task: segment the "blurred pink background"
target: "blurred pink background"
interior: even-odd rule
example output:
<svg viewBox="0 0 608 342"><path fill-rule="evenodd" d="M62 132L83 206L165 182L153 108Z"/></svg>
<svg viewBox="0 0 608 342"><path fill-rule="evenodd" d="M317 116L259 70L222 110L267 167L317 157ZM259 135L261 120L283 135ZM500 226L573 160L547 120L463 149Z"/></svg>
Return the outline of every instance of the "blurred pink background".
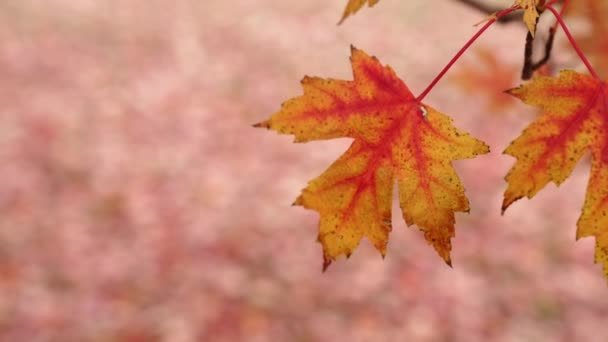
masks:
<svg viewBox="0 0 608 342"><path fill-rule="evenodd" d="M454 118L457 126L486 141L493 151L487 155L455 163L471 202L471 214L458 214L451 269L442 262L415 227L406 227L395 202L393 231L385 261L365 240L349 260L339 259L323 274L321 248L316 241L318 213L290 206L300 190L345 150L349 140L291 144L293 138L250 127L279 109L282 102L301 93L299 80L305 75L350 79L349 44L353 44L392 66L414 92L418 94L476 29L473 25L485 16L450 0L420 1L382 0L374 9L365 9L336 27L347 0L270 1L50 0L4 0L0 6L0 341L605 341L608 335L608 290L599 265L593 265L593 238L575 242L576 221L582 206L589 169L587 158L560 188L550 185L532 200L522 199L500 217L504 176L515 160L500 153L535 116L535 111L515 102L501 109L492 108L488 93L464 89L447 76L425 101ZM496 26L476 44L495 53L500 63L516 70L521 66L525 31L522 24ZM559 44L554 61L560 67L579 67L567 44ZM476 52L471 49L460 65L476 65ZM492 1L508 7L512 1ZM512 86L520 84L515 71Z"/></svg>

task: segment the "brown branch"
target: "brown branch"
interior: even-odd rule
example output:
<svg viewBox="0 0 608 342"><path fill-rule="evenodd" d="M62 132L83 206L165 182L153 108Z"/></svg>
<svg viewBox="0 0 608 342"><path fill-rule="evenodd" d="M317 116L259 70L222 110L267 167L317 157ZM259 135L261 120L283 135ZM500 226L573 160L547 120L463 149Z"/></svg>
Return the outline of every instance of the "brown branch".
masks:
<svg viewBox="0 0 608 342"><path fill-rule="evenodd" d="M545 44L545 49L543 58L537 62L533 62L532 57L532 44L533 40L529 32L526 39L526 46L525 53L524 64L521 77L524 80L529 80L534 72L548 62L550 58L552 50L556 29L557 28L551 27L549 31L549 35L547 40Z"/></svg>
<svg viewBox="0 0 608 342"><path fill-rule="evenodd" d="M524 64L522 70L521 78L524 80L530 79L534 71L533 68L534 63L532 59L533 57L533 45L534 39L531 33L528 30L526 37L526 41L524 53Z"/></svg>
<svg viewBox="0 0 608 342"><path fill-rule="evenodd" d="M487 15L491 15L491 14L499 12L503 8L498 8L476 0L456 0L456 1L468 6L481 12ZM521 12L514 12L499 19L497 22L503 24L512 22L517 21L521 22L523 15Z"/></svg>

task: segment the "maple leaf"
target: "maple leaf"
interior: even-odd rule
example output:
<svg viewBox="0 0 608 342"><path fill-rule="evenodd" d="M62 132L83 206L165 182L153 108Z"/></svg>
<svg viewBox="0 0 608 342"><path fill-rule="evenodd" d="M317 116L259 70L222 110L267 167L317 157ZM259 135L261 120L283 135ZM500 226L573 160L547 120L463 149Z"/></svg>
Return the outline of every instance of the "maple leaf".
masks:
<svg viewBox="0 0 608 342"><path fill-rule="evenodd" d="M341 254L349 256L365 235L384 257L391 227L391 210L393 186L396 178L399 191L399 199L405 221L409 225L416 224L443 259L450 265L451 239L454 235L455 211L468 212L469 205L462 185L451 164L451 160L469 158L489 151L487 145L452 126L450 118L432 108L417 101L407 87L389 66L382 66L377 59L351 46L351 60L354 77L353 81L305 77L302 81L304 94L285 102L280 111L255 126L269 128L284 134L294 134L296 142L343 137L355 138L353 143L345 153L317 178L311 181L294 203L320 212L320 220L318 240L323 246L324 269Z"/></svg>
<svg viewBox="0 0 608 342"><path fill-rule="evenodd" d="M545 0L515 0L514 6L520 6L524 10L524 14L523 19L528 28L533 38L536 30L536 25L539 14L537 10L537 5L541 5Z"/></svg>
<svg viewBox="0 0 608 342"><path fill-rule="evenodd" d="M567 70L561 72L558 77L538 77L529 83L508 92L526 103L540 108L542 113L504 152L515 157L516 163L505 178L508 183L502 207L503 212L515 201L525 196L531 198L552 180L558 186L568 177L581 157L589 150L592 156L591 173L582 214L577 223L577 238L595 236L596 240L595 261L603 263L605 273L608 278L608 85L590 76Z"/></svg>
<svg viewBox="0 0 608 342"><path fill-rule="evenodd" d="M380 1L381 0L349 0L347 4L342 17L339 23L340 24L349 16L355 13L359 10L367 3L369 7L372 7Z"/></svg>

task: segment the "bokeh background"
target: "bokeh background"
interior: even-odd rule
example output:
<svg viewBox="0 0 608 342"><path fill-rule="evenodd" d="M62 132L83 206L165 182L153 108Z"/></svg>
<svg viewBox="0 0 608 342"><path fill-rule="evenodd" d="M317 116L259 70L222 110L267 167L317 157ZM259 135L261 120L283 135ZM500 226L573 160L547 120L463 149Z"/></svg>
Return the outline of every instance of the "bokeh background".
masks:
<svg viewBox="0 0 608 342"><path fill-rule="evenodd" d="M520 24L498 25L487 33L426 99L429 104L453 117L457 126L488 142L493 152L477 159L454 162L471 202L471 214L458 214L452 270L442 262L415 227L406 227L395 202L391 238L384 261L366 240L348 260L340 259L322 273L321 246L316 242L318 213L290 206L305 184L324 170L349 144L348 139L292 145L292 138L250 127L279 109L282 102L301 93L299 80L305 75L350 79L349 47L351 43L391 65L416 94L421 91L466 40L485 15L453 0L409 1L383 0L373 9L364 9L337 27L346 0L275 1L119 0L2 0L0 10L0 341L607 341L608 289L599 265L593 265L593 238L575 242L575 229L588 177L589 162L586 158L560 188L550 185L532 200L522 199L500 216L504 176L515 160L500 153L537 114L498 92L517 85L526 29ZM567 20L596 60L608 60L606 25L590 18L599 1L573 0L577 9ZM584 70L559 32L554 58L546 74L565 67ZM487 3L510 6L507 0ZM540 46L547 31L539 31Z"/></svg>

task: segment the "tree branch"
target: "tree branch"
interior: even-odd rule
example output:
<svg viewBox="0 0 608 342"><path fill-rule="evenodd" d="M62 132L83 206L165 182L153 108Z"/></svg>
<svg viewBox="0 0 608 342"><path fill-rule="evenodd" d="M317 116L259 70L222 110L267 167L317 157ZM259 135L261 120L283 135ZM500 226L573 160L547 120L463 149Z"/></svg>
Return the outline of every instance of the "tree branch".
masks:
<svg viewBox="0 0 608 342"><path fill-rule="evenodd" d="M487 4L477 0L456 0L456 1L468 6L481 12L487 15L491 15L491 14L499 12L503 8L498 8ZM497 22L503 24L511 22L516 21L522 22L523 13L519 12L514 12L499 19Z"/></svg>

